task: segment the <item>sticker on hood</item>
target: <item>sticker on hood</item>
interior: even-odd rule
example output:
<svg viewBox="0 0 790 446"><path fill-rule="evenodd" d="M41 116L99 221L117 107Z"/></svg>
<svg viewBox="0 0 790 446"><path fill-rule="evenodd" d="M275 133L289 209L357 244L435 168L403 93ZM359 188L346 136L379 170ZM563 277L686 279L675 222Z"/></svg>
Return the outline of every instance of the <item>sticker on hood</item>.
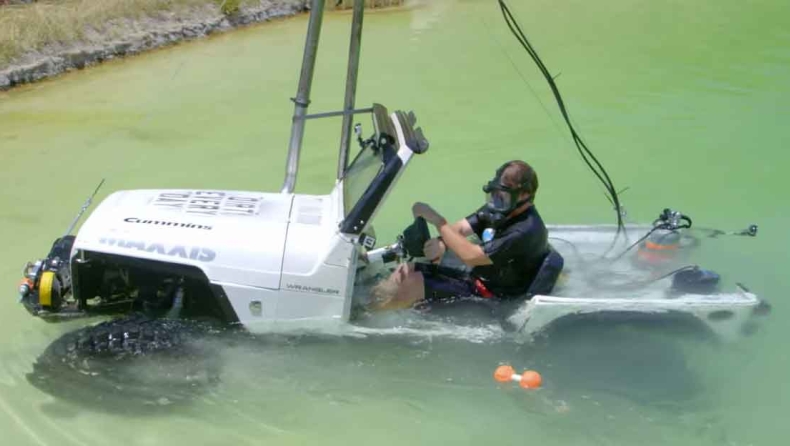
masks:
<svg viewBox="0 0 790 446"><path fill-rule="evenodd" d="M159 193L152 203L152 206L162 209L174 211L181 211L187 214L203 215L250 216L258 214L262 197L250 195L233 194L221 191L172 191Z"/></svg>
<svg viewBox="0 0 790 446"><path fill-rule="evenodd" d="M200 261L205 262L210 262L214 260L216 256L216 252L208 248L193 246L176 245L157 243L150 243L143 241L126 240L117 238L104 237L99 240L100 244L122 248L131 249L135 249L142 252L151 253Z"/></svg>

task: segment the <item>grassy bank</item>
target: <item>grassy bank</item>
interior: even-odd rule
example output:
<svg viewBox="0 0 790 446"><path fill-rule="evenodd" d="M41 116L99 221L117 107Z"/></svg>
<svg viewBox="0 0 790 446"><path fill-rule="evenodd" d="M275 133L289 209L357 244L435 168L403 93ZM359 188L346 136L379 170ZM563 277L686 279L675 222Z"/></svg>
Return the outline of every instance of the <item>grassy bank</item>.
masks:
<svg viewBox="0 0 790 446"><path fill-rule="evenodd" d="M115 19L136 19L168 12L181 13L190 8L205 6L216 8L212 0L59 0L55 1L41 1L34 3L0 8L0 67L10 63L25 53L38 51L48 45L65 45L71 42L89 41L92 33L101 33Z"/></svg>
<svg viewBox="0 0 790 446"><path fill-rule="evenodd" d="M242 7L262 4L261 0L50 0L26 4L0 6L0 70L20 59L25 55L38 52L47 47L72 45L78 43L91 43L97 40L105 40L109 37L122 37L121 34L135 28L127 23L148 18L167 16L172 20L191 15L195 10L210 11L232 15ZM392 6L402 4L405 0L365 0L369 7ZM338 6L334 0L328 0L328 7L349 8L353 5L353 0L343 0ZM126 26L119 28L113 25L120 20L127 21Z"/></svg>

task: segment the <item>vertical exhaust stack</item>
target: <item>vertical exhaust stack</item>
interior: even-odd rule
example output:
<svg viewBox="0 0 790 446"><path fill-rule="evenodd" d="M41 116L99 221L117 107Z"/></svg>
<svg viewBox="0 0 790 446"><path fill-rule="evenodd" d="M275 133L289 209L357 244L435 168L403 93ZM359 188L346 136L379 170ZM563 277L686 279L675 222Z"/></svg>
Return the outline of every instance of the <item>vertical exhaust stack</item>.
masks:
<svg viewBox="0 0 790 446"><path fill-rule="evenodd" d="M309 99L322 23L325 0L312 0L306 40L299 83L296 97L292 99L295 105L292 121L292 127L287 158L286 174L281 193L292 193L295 187L301 146L304 133L305 119L310 100Z"/></svg>

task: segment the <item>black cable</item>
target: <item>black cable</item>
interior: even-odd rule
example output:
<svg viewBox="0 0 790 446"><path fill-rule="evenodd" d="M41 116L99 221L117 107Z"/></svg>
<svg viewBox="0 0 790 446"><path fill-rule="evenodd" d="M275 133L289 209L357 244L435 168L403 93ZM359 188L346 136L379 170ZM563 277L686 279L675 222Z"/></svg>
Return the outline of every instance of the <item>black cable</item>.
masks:
<svg viewBox="0 0 790 446"><path fill-rule="evenodd" d="M679 219L687 223L678 225L676 222L671 222L663 219L664 215L663 216L653 222L653 226L645 235L629 246L618 255L610 260L613 262L619 260L624 255L649 237L654 232L659 229L667 230L675 233L679 229L687 229L692 227L692 220L687 216L681 214Z"/></svg>
<svg viewBox="0 0 790 446"><path fill-rule="evenodd" d="M550 73L539 57L537 53L528 40L510 11L504 0L498 0L505 21L511 31L522 46L526 50L548 82L563 117L570 130L574 142L583 160L604 186L617 212L617 232L615 236L615 241L624 228L622 209L617 192L611 179L605 169L586 145L571 123L567 110L557 87Z"/></svg>
<svg viewBox="0 0 790 446"><path fill-rule="evenodd" d="M610 260L614 262L622 258L625 254L645 240L655 231L658 229L667 229L662 225L652 227L644 236L643 236L635 242L629 246L618 255Z"/></svg>
<svg viewBox="0 0 790 446"><path fill-rule="evenodd" d="M513 17L503 0L499 0L506 22L511 30L536 63L549 84L556 99L561 112L571 132L571 134L579 152L587 165L604 185L610 195L618 213L618 232L622 224L619 203L616 192L607 173L595 156L591 153L582 140L571 123L566 108L556 85L548 70L542 62L534 49L524 35L520 27ZM588 155L602 172L600 173L596 170L587 157Z"/></svg>
<svg viewBox="0 0 790 446"><path fill-rule="evenodd" d="M581 254L581 253L578 247L572 242L568 240L559 237L549 236L548 239L551 240L555 240L563 242L571 246L575 256L579 259L580 263L585 263L586 261Z"/></svg>

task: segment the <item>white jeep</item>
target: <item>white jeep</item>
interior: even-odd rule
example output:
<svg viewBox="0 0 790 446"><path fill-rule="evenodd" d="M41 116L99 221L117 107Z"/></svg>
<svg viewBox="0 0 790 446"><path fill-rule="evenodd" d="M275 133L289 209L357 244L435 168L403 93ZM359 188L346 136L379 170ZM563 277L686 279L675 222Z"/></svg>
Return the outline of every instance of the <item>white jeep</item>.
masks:
<svg viewBox="0 0 790 446"><path fill-rule="evenodd" d="M380 266L414 256L403 237L393 244L374 250L375 238L365 234L377 211L414 155L425 153L429 146L412 113L390 112L377 103L371 109L374 135L360 144L360 150L328 195L208 190L135 190L114 192L99 204L76 235L57 239L48 257L26 266L21 300L31 313L49 320L92 314L145 313L150 317L212 318L256 332L285 331L292 329L333 329L350 321L352 305L365 302L368 287L355 286L381 270ZM502 319L510 329L530 337L552 325L580 317L648 319L681 319L697 321L721 336L732 337L756 327L754 317L763 314L768 307L741 284L731 293L717 292L718 276L693 271L692 284L676 280L689 266L657 278L656 270L625 262L602 261L599 254L615 235L615 227L601 225L571 226L549 226L551 240L561 262L554 270L565 268L567 278L555 286L555 274L536 291L511 304ZM651 225L626 227L630 232L671 239L672 253L694 249L690 241L699 242L679 213L667 210ZM643 237L634 258L649 251L651 239ZM756 235L755 227L742 235Z"/></svg>
<svg viewBox="0 0 790 446"><path fill-rule="evenodd" d="M275 330L274 324L294 323L300 327L348 321L359 260L375 240L363 232L414 155L425 152L429 146L419 129L414 129L414 115L397 111L390 113L378 103L372 107L374 136L367 140L328 195L207 190L132 190L115 192L103 200L84 223L76 236L58 238L48 258L27 265L21 300L33 314L52 320L78 315L142 311L182 316L212 316L229 323L239 322L251 331Z"/></svg>
<svg viewBox="0 0 790 446"><path fill-rule="evenodd" d="M207 317L254 331L346 325L356 298L364 300L365 288L356 286L362 276L378 265L411 257L404 240L374 250L375 238L366 234L372 219L414 156L426 152L429 146L412 112L390 111L378 103L367 109L354 110L354 103L364 1L356 1L352 25L348 77L343 111L310 115L306 113L323 12L324 0L313 0L295 108L284 186L280 193L209 190L135 190L114 192L101 202L73 237L71 231L90 203L90 198L64 236L56 240L48 256L25 267L19 299L32 314L51 321L84 315L144 313L150 318L190 319ZM600 253L616 233L615 228L603 226L554 226L549 228L554 247L567 261L568 280L555 285L556 273L535 292L529 292L501 319L516 331L531 336L553 324L580 316L631 317L688 317L722 334L735 334L755 327L754 316L764 314L768 306L741 285L730 294L717 291L717 276L698 270L682 275L670 274L658 281L651 269L625 268L616 262L600 261ZM327 195L293 194L305 120L328 116L343 116L337 182ZM690 225L679 224L682 214L666 211L653 225L629 227L630 233L688 237ZM372 115L372 136L364 141L357 125L358 154L349 162L352 118L364 112ZM546 265L558 272L563 262ZM646 239L640 249L656 243ZM755 236L757 227L742 234ZM667 253L681 246L672 242Z"/></svg>

